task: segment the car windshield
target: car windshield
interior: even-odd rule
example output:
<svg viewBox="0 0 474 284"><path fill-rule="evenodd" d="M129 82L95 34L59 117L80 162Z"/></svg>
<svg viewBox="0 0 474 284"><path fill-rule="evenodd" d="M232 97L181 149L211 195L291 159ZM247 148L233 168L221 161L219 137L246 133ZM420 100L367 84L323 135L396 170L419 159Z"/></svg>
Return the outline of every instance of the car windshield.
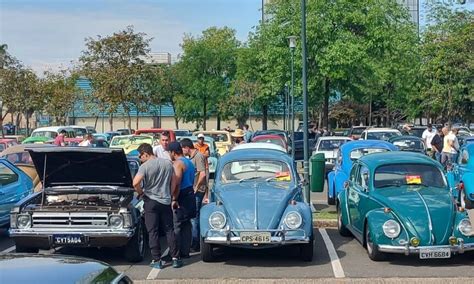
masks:
<svg viewBox="0 0 474 284"><path fill-rule="evenodd" d="M367 135L367 139L376 140L387 140L395 136L400 136L402 135L398 132L391 132L387 131L385 132L368 132Z"/></svg>
<svg viewBox="0 0 474 284"><path fill-rule="evenodd" d="M394 164L392 165L388 165L382 166L376 169L374 177L374 188L380 188L394 186L413 185L442 188L447 187L442 173L436 166L421 164Z"/></svg>
<svg viewBox="0 0 474 284"><path fill-rule="evenodd" d="M421 138L423 133L426 129L427 128L412 128L409 132L413 135Z"/></svg>
<svg viewBox="0 0 474 284"><path fill-rule="evenodd" d="M342 144L346 142L346 140L321 140L321 141L317 150L320 151L332 151L339 148Z"/></svg>
<svg viewBox="0 0 474 284"><path fill-rule="evenodd" d="M187 130L174 130L176 136L191 136L191 132Z"/></svg>
<svg viewBox="0 0 474 284"><path fill-rule="evenodd" d="M281 139L272 138L264 139L257 138L253 140L255 141L253 142L263 142L275 144L284 148L285 148L285 146Z"/></svg>
<svg viewBox="0 0 474 284"><path fill-rule="evenodd" d="M5 158L10 162L14 164L26 164L33 165L32 159L31 158L28 151L27 153L26 151L24 152L14 153L6 155L4 158Z"/></svg>
<svg viewBox="0 0 474 284"><path fill-rule="evenodd" d="M57 136L57 132L51 131L36 131L31 134L31 137L42 137L55 138Z"/></svg>
<svg viewBox="0 0 474 284"><path fill-rule="evenodd" d="M213 138L215 141L216 142L227 142L229 140L227 134L222 134L212 133L214 134L207 133L203 133L204 136Z"/></svg>
<svg viewBox="0 0 474 284"><path fill-rule="evenodd" d="M360 148L358 149L354 149L350 154L350 159L354 161L355 160L359 159L359 158L368 154L384 152L389 151L388 149L384 148Z"/></svg>
<svg viewBox="0 0 474 284"><path fill-rule="evenodd" d="M114 137L112 141L111 142L110 146L116 146L134 144L138 144L147 143L151 145L153 145L153 138L148 136L131 136L129 137Z"/></svg>
<svg viewBox="0 0 474 284"><path fill-rule="evenodd" d="M85 136L83 135L87 134L87 129L83 128L74 128L75 137L76 136Z"/></svg>
<svg viewBox="0 0 474 284"><path fill-rule="evenodd" d="M422 141L421 140L403 139L402 140L398 140L393 142L393 144L399 148L401 150L411 149L418 150L424 150L424 145Z"/></svg>
<svg viewBox="0 0 474 284"><path fill-rule="evenodd" d="M291 182L292 178L291 172L289 167L285 162L273 160L243 160L241 161L235 161L227 163L223 168L221 174L220 181L222 184L235 183L241 183L252 180L253 181L263 181L285 185Z"/></svg>
<svg viewBox="0 0 474 284"><path fill-rule="evenodd" d="M367 128L353 128L351 134L359 135L363 133L362 132Z"/></svg>

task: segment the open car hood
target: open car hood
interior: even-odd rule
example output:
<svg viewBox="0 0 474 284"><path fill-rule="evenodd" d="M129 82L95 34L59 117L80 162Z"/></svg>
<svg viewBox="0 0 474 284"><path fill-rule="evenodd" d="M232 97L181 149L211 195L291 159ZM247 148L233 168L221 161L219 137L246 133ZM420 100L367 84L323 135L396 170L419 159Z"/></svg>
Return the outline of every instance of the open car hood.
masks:
<svg viewBox="0 0 474 284"><path fill-rule="evenodd" d="M44 181L44 188L55 186L80 185L112 185L126 187L132 187L132 179L125 154L122 149L97 148L81 147L51 147L47 148L27 148L29 152L41 181Z"/></svg>

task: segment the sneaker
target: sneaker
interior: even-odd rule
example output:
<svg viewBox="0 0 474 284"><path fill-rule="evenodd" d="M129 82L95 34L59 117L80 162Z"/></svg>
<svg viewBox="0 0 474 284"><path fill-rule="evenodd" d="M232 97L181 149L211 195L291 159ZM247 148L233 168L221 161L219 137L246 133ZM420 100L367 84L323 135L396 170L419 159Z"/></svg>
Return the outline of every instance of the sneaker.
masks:
<svg viewBox="0 0 474 284"><path fill-rule="evenodd" d="M164 256L161 258L162 261L167 263L172 261L172 259L170 255L168 254Z"/></svg>
<svg viewBox="0 0 474 284"><path fill-rule="evenodd" d="M156 269L163 269L163 264L161 260L152 260L152 261L149 266Z"/></svg>
<svg viewBox="0 0 474 284"><path fill-rule="evenodd" d="M183 266L183 261L181 259L173 258L172 264L173 268L179 268Z"/></svg>

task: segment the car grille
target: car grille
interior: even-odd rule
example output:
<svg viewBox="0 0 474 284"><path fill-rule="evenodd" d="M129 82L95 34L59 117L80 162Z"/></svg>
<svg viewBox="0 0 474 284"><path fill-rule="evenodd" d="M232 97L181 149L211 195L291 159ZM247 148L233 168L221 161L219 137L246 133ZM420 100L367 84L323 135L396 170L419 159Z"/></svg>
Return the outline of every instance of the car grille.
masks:
<svg viewBox="0 0 474 284"><path fill-rule="evenodd" d="M65 228L106 228L108 225L108 213L93 213L73 212L67 213L45 212L36 212L32 214L33 227L39 228L44 227L50 228L52 227Z"/></svg>

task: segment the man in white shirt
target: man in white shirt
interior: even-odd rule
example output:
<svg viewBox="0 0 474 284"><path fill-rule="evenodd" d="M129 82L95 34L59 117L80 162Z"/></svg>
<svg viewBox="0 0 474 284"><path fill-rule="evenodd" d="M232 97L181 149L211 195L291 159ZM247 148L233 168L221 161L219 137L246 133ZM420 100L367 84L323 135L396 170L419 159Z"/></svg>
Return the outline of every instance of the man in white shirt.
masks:
<svg viewBox="0 0 474 284"><path fill-rule="evenodd" d="M427 128L423 133L422 135L422 139L424 140L427 150L428 155L431 157L433 157L434 153L432 149L431 141L436 134L436 132L437 131L433 130L432 125L431 123L428 123Z"/></svg>
<svg viewBox="0 0 474 284"><path fill-rule="evenodd" d="M93 146L92 145L91 142L93 138L91 134L87 134L84 136L84 140L80 142L78 146L89 147Z"/></svg>
<svg viewBox="0 0 474 284"><path fill-rule="evenodd" d="M156 157L166 159L171 161L171 159L170 155L168 151L169 139L169 137L167 133L162 133L160 136L159 141L159 145L154 146L153 148L153 152Z"/></svg>

